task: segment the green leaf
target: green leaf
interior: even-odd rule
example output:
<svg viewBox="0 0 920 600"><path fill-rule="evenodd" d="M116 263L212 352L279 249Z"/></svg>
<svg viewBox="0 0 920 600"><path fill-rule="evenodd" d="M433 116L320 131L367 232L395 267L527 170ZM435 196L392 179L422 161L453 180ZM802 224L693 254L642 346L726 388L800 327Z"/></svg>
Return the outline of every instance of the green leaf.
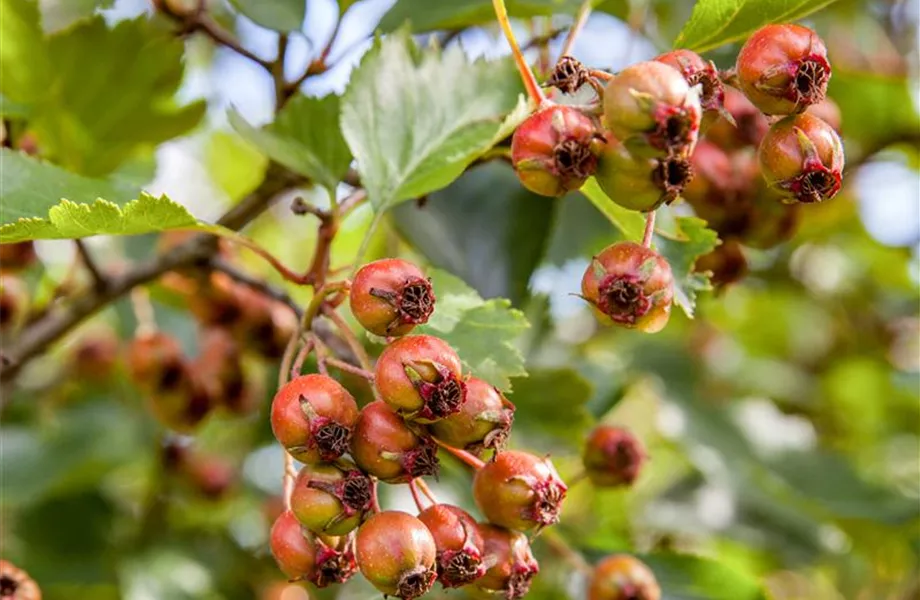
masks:
<svg viewBox="0 0 920 600"><path fill-rule="evenodd" d="M340 111L340 98L332 94L320 99L298 95L290 100L277 116L275 121L263 129L258 129L249 124L235 110L229 113L230 122L239 134L274 160L330 189L336 186L347 171L353 158L338 126Z"/></svg>
<svg viewBox="0 0 920 600"><path fill-rule="evenodd" d="M394 31L408 21L411 25L412 31L421 32L442 29L460 29L474 25L480 25L495 21L495 17L492 0L457 0L432 2L428 0L400 0L384 15L379 27L384 32ZM581 4L581 0L505 0L510 16L521 17L548 16L562 14L574 14Z"/></svg>
<svg viewBox="0 0 920 600"><path fill-rule="evenodd" d="M515 426L529 433L549 435L563 441L577 445L581 443L586 429L591 426L593 420L587 409L587 404L593 393L591 383L572 368L532 369L527 378L513 380L514 392L509 399L516 405Z"/></svg>
<svg viewBox="0 0 920 600"><path fill-rule="evenodd" d="M372 204L380 211L402 201L421 196L444 187L459 176L470 163L511 132L528 114L519 79L510 60L469 62L462 48L453 47L443 52L437 49L420 50L406 31L378 40L353 73L342 105L342 131L358 163L358 169Z"/></svg>
<svg viewBox="0 0 920 600"><path fill-rule="evenodd" d="M457 275L485 297L509 297L515 305L520 305L527 295L528 282L545 251L557 204L554 200L538 196L522 188L511 168L498 162L493 162L472 169L445 189L430 195L422 207L408 202L394 210L394 221L399 232L434 265Z"/></svg>
<svg viewBox="0 0 920 600"><path fill-rule="evenodd" d="M686 24L673 45L679 48L686 48L699 52L703 52L725 44L743 39L764 25L798 20L831 4L836 0L698 0L690 19Z"/></svg>
<svg viewBox="0 0 920 600"><path fill-rule="evenodd" d="M30 114L30 107L25 104L14 102L0 94L0 117L11 119L22 119L27 118Z"/></svg>
<svg viewBox="0 0 920 600"><path fill-rule="evenodd" d="M662 553L639 556L653 571L663 592L665 600L766 600L766 595L756 579L749 575L709 559L694 556Z"/></svg>
<svg viewBox="0 0 920 600"><path fill-rule="evenodd" d="M114 4L114 0L39 0L42 27L46 33L53 33L66 29L74 24L92 17L99 9L108 8Z"/></svg>
<svg viewBox="0 0 920 600"><path fill-rule="evenodd" d="M39 5L35 0L0 0L0 39L4 40L0 48L0 69L3 73L3 77L0 81L0 91L7 99L28 104L34 100L38 100L48 72L51 68L40 25Z"/></svg>
<svg viewBox="0 0 920 600"><path fill-rule="evenodd" d="M615 226L622 232L625 238L634 241L641 240L644 234L646 218L643 214L620 206L613 201L599 186L592 176L579 191Z"/></svg>
<svg viewBox="0 0 920 600"><path fill-rule="evenodd" d="M268 160L257 148L235 133L226 131L215 131L207 140L205 148L205 162L212 180L217 186L233 200L238 200L255 189L264 178Z"/></svg>
<svg viewBox="0 0 920 600"><path fill-rule="evenodd" d="M658 252L666 258L671 267L674 279L674 302L684 310L688 317L693 318L697 292L713 289L707 275L693 272L693 267L697 258L712 251L718 243L717 232L707 228L704 220L693 217L676 217L676 223L679 230L677 237L667 237L659 233L655 235L655 246Z"/></svg>
<svg viewBox="0 0 920 600"><path fill-rule="evenodd" d="M870 72L843 71L838 69L833 72L828 91L841 109L844 135L849 139L857 140L871 149L917 131L920 121L913 101L910 81L906 78ZM873 110L865 110L870 105Z"/></svg>
<svg viewBox="0 0 920 600"><path fill-rule="evenodd" d="M231 4L241 13L257 24L276 31L285 32L300 30L303 24L306 13L306 0L230 0Z"/></svg>
<svg viewBox="0 0 920 600"><path fill-rule="evenodd" d="M511 307L510 302L505 299L484 300L460 279L436 268L428 271L437 299L435 312L427 324L417 328L418 332L440 337L450 344L458 353L466 368L474 375L506 391L511 390L511 382L509 378L526 376L524 357L515 345L517 338L529 325L523 313Z"/></svg>

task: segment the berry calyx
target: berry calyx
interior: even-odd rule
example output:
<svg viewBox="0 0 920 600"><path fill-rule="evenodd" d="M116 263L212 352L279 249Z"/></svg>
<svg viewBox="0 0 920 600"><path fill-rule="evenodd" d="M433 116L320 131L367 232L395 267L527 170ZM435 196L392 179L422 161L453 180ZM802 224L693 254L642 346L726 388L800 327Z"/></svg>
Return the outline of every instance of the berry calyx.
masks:
<svg viewBox="0 0 920 600"><path fill-rule="evenodd" d="M643 212L653 211L663 204L671 202L681 195L684 189L693 179L694 172L690 162L687 158L677 155L654 158L644 158L635 156L621 143L608 134L608 143L599 161L596 179L601 188L615 203L626 208Z"/></svg>
<svg viewBox="0 0 920 600"><path fill-rule="evenodd" d="M577 59L568 55L564 55L558 60L551 74L546 83L546 85L555 87L565 94L573 94L580 88L589 81L589 74L587 68Z"/></svg>
<svg viewBox="0 0 920 600"><path fill-rule="evenodd" d="M705 60L698 54L692 51L684 49L677 49L658 56L654 60L670 66L680 72L690 87L700 85L700 103L703 110L708 112L717 114L722 110L725 93L724 86L719 76L718 71L713 63Z"/></svg>
<svg viewBox="0 0 920 600"><path fill-rule="evenodd" d="M432 424L430 430L433 436L448 445L478 454L487 449L502 451L509 435L514 417L515 407L497 388L479 378L471 377L466 380L466 399L458 412Z"/></svg>
<svg viewBox="0 0 920 600"><path fill-rule="evenodd" d="M632 242L618 242L608 247L595 257L586 270L582 280L582 296L592 305L600 321L652 333L660 331L668 321L673 295L673 279L670 267L665 259L651 249Z"/></svg>
<svg viewBox="0 0 920 600"><path fill-rule="evenodd" d="M605 558L596 565L589 579L588 600L661 600L661 590L653 573L646 565L634 557L626 555L613 555Z"/></svg>
<svg viewBox="0 0 920 600"><path fill-rule="evenodd" d="M300 461L309 464L334 461L348 451L353 429L358 416L357 404L351 394L340 384L328 376L317 374L308 374L293 379L279 390L272 401L271 422L274 435L290 454Z"/></svg>
<svg viewBox="0 0 920 600"><path fill-rule="evenodd" d="M434 422L459 411L465 399L466 385L461 378L461 363L457 354L446 342L432 336L419 335L405 337L391 343L378 358L375 371L375 384L383 400L402 415L411 420L424 423Z"/></svg>
<svg viewBox="0 0 920 600"><path fill-rule="evenodd" d="M583 462L586 474L594 485L601 487L631 486L638 477L646 458L645 452L640 441L630 432L622 428L602 424L594 428L588 437L583 456Z"/></svg>
<svg viewBox="0 0 920 600"><path fill-rule="evenodd" d="M353 280L350 293L350 308L358 322L370 332L380 336L399 336L407 334L417 325L427 322L434 309L435 297L430 282L417 266L400 259L382 259L364 265L356 274Z"/></svg>
<svg viewBox="0 0 920 600"><path fill-rule="evenodd" d="M567 489L549 459L518 451L506 451L497 455L494 461L488 463L476 472L473 484L473 493L476 504L491 523L513 530L524 531L539 529L558 522L561 508Z"/></svg>
<svg viewBox="0 0 920 600"><path fill-rule="evenodd" d="M290 500L291 509L301 523L314 533L328 535L344 535L356 528L371 508L372 500L372 482L365 474L354 468L341 468L331 465L316 465L305 467L297 474Z"/></svg>
<svg viewBox="0 0 920 600"><path fill-rule="evenodd" d="M414 432L392 408L382 401L375 401L365 406L360 412L353 431L351 446L351 454L358 466L364 471L388 483L406 483L412 478L429 475L438 475L439 463L437 456L437 445L427 436Z"/></svg>
<svg viewBox="0 0 920 600"><path fill-rule="evenodd" d="M820 202L834 197L840 189L844 164L843 146L839 136L833 128L821 119L806 113L782 119L772 126L763 141L758 154L759 162L764 179L771 188L784 196L803 203Z"/></svg>
<svg viewBox="0 0 920 600"><path fill-rule="evenodd" d="M545 196L557 197L580 188L596 170L597 158L604 143L592 119L572 107L560 105L552 105L537 111L518 126L513 135L511 144L512 164L523 186L534 193Z"/></svg>
<svg viewBox="0 0 920 600"><path fill-rule="evenodd" d="M476 522L467 512L455 506L443 504L436 504L421 512L418 518L430 531L435 541L437 549L437 565L438 579L445 588L458 587L469 584L485 574L486 568L483 562L484 543Z"/></svg>
<svg viewBox="0 0 920 600"><path fill-rule="evenodd" d="M611 133L629 147L630 151L647 156L675 155L688 156L697 141L702 114L702 109L697 93L692 90L678 70L661 62L649 61L638 63L628 67L612 78L604 90L604 120Z"/></svg>
<svg viewBox="0 0 920 600"><path fill-rule="evenodd" d="M539 572L539 566L531 551L530 544L525 534L488 524L480 524L479 528L484 542L485 552L485 564L490 565L485 574L473 584L475 588L508 600L516 600L524 597L530 590L533 577Z"/></svg>
<svg viewBox="0 0 920 600"><path fill-rule="evenodd" d="M792 24L781 24L762 27L750 36L738 54L736 65L738 80L741 89L754 105L767 115L787 115L802 112L810 105L816 104L824 100L831 71L825 44L815 32L803 26Z"/></svg>
<svg viewBox="0 0 920 600"><path fill-rule="evenodd" d="M339 550L314 536L302 526L291 511L285 511L275 521L270 532L270 548L282 572L292 580L308 581L320 588L336 583L345 583L357 570L354 555L349 548L349 544L345 544L343 550Z"/></svg>
<svg viewBox="0 0 920 600"><path fill-rule="evenodd" d="M412 600L421 596L430 590L438 575L434 569L437 551L435 540L428 529L420 520L406 513L397 511L384 511L370 517L359 529L356 540L358 566L365 578L377 589L387 595L391 595L404 600Z"/></svg>

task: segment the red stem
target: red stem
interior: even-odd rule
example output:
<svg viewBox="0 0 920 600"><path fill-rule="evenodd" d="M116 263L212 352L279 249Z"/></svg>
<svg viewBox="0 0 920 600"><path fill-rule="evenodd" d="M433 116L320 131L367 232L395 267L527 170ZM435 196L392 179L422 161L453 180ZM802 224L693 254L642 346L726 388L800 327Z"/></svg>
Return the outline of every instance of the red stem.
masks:
<svg viewBox="0 0 920 600"><path fill-rule="evenodd" d="M539 107L549 102L539 85L522 52L515 38L509 19L504 0L493 0L493 7L499 24L511 48L513 58L520 74L522 81L530 99Z"/></svg>
<svg viewBox="0 0 920 600"><path fill-rule="evenodd" d="M425 510L423 503L419 494L419 490L417 484L417 479L412 479L408 481L408 486L418 510L421 512Z"/></svg>
<svg viewBox="0 0 920 600"><path fill-rule="evenodd" d="M656 216L656 212L652 211L647 214L646 220L646 224L643 238L642 245L647 248L651 246L651 242L653 237Z"/></svg>
<svg viewBox="0 0 920 600"><path fill-rule="evenodd" d="M373 383L374 377L374 373L352 365L336 358L331 357L326 359L327 364L341 370L364 378Z"/></svg>
<svg viewBox="0 0 920 600"><path fill-rule="evenodd" d="M468 452L448 445L434 437L433 439L437 444L455 457L474 469L479 470L485 466L485 462Z"/></svg>

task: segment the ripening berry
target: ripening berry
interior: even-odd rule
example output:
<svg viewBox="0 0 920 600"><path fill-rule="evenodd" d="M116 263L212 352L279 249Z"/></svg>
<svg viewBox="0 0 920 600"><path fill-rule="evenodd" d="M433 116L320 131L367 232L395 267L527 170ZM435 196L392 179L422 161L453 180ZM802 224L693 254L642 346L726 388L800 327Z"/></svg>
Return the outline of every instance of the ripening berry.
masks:
<svg viewBox="0 0 920 600"><path fill-rule="evenodd" d="M8 243L0 244L0 271L5 272L13 272L25 269L32 265L37 259L37 255L32 241L23 241L25 242Z"/></svg>
<svg viewBox="0 0 920 600"><path fill-rule="evenodd" d="M517 127L512 138L512 163L522 185L529 190L543 196L557 197L580 188L595 171L598 155L603 145L603 140L591 119L574 108L562 105L554 105L539 110Z"/></svg>
<svg viewBox="0 0 920 600"><path fill-rule="evenodd" d="M239 318L232 327L235 336L244 348L255 350L266 357L276 359L281 357L288 342L298 328L298 321L294 313L287 305L269 298L263 294L247 286L238 285L235 294L240 310Z"/></svg>
<svg viewBox="0 0 920 600"><path fill-rule="evenodd" d="M723 105L724 113L731 117L731 121L724 115L711 124L706 131L706 139L727 151L758 146L769 128L769 122L762 112L740 91L732 87L726 87Z"/></svg>
<svg viewBox="0 0 920 600"><path fill-rule="evenodd" d="M381 259L365 265L358 270L353 280L350 292L350 308L357 321L371 333L381 336L401 336L407 334L417 325L427 322L434 309L435 297L430 282L417 266L400 259Z"/></svg>
<svg viewBox="0 0 920 600"><path fill-rule="evenodd" d="M704 118L716 117L723 108L725 91L717 69L711 61L706 61L698 54L692 51L684 49L677 49L658 56L654 60L670 66L679 71L691 88L700 85L700 105L705 112Z"/></svg>
<svg viewBox="0 0 920 600"><path fill-rule="evenodd" d="M748 264L740 243L733 239L727 239L712 251L697 258L694 265L694 273L709 272L711 282L716 290L720 290L726 286L741 280L747 275Z"/></svg>
<svg viewBox="0 0 920 600"><path fill-rule="evenodd" d="M608 143L600 158L596 175L596 180L601 188L609 198L619 205L629 209L644 212L654 211L663 204L671 202L680 196L685 188L693 178L693 170L689 159L679 156L648 158L638 157L628 151L626 147L612 136L608 135Z"/></svg>
<svg viewBox="0 0 920 600"><path fill-rule="evenodd" d="M0 333L6 334L15 331L23 322L27 316L29 300L28 292L24 282L16 275L5 273L0 276Z"/></svg>
<svg viewBox="0 0 920 600"><path fill-rule="evenodd" d="M209 499L220 499L238 482L238 469L233 463L223 456L196 452L187 450L182 454L177 466L184 479L196 492Z"/></svg>
<svg viewBox="0 0 920 600"><path fill-rule="evenodd" d="M595 257L586 270L582 280L582 295L592 306L601 321L652 333L657 332L664 328L669 318L673 294L673 279L670 267L664 258L649 248L633 242L618 242L608 247Z"/></svg>
<svg viewBox="0 0 920 600"><path fill-rule="evenodd" d="M736 71L741 89L756 107L767 115L787 115L802 112L809 106L821 102L825 97L831 72L824 43L815 32L803 26L792 24L779 24L762 27L750 36L738 54L736 65Z"/></svg>
<svg viewBox="0 0 920 600"><path fill-rule="evenodd" d="M604 117L606 125L612 134L626 145L631 152L649 156L663 156L668 155L689 156L698 138L701 122L702 110L697 93L692 90L678 70L661 62L650 61L637 63L626 68L610 80L604 91Z"/></svg>
<svg viewBox="0 0 920 600"><path fill-rule="evenodd" d="M626 555L613 555L605 558L596 565L590 577L588 593L588 600L661 600L661 590L653 573L646 565L634 557Z"/></svg>
<svg viewBox="0 0 920 600"><path fill-rule="evenodd" d="M291 509L301 523L313 533L336 536L347 534L358 526L372 506L372 481L364 474L355 468L342 468L333 465L319 464L304 467L297 475L291 497Z"/></svg>
<svg viewBox="0 0 920 600"><path fill-rule="evenodd" d="M461 362L455 351L441 339L426 335L417 335L401 338L391 343L378 358L375 371L375 384L383 400L399 413L408 419L423 423L431 423L459 411L465 399L465 384L461 377Z"/></svg>
<svg viewBox="0 0 920 600"><path fill-rule="evenodd" d="M294 458L307 464L333 461L348 451L353 429L358 416L357 404L351 394L339 383L326 375L308 374L293 379L279 390L272 401L271 414L272 429L276 438Z"/></svg>
<svg viewBox="0 0 920 600"><path fill-rule="evenodd" d="M357 570L354 556L346 543L343 550L339 550L314 536L299 523L291 511L285 511L275 521L270 532L270 545L272 553L283 573L292 580L308 581L321 588L334 583L345 583Z"/></svg>
<svg viewBox="0 0 920 600"><path fill-rule="evenodd" d="M567 492L567 488L549 459L518 451L506 451L497 455L493 461L487 463L475 473L473 485L473 493L476 504L491 523L514 530L529 531L558 523L562 503Z"/></svg>
<svg viewBox="0 0 920 600"><path fill-rule="evenodd" d="M241 349L238 343L225 328L210 327L201 334L199 345L199 355L194 359L192 367L208 385L210 393L220 405L237 414L246 414L255 408L256 396L251 386L247 384L246 374L244 370Z"/></svg>
<svg viewBox="0 0 920 600"><path fill-rule="evenodd" d="M384 511L370 517L358 530L356 541L358 567L365 578L379 591L403 600L412 600L425 594L430 590L437 576L434 568L437 551L435 540L425 525L418 519L406 513L397 511Z"/></svg>
<svg viewBox="0 0 920 600"><path fill-rule="evenodd" d="M73 373L82 380L97 382L104 382L110 377L121 359L121 343L117 335L110 329L101 329L86 333L78 340L72 349L69 356L70 367Z"/></svg>
<svg viewBox="0 0 920 600"><path fill-rule="evenodd" d="M803 203L820 202L834 197L840 189L844 162L844 152L840 137L829 124L807 113L786 118L774 124L763 141L758 154L760 166L765 180L770 187L784 196Z"/></svg>
<svg viewBox="0 0 920 600"><path fill-rule="evenodd" d="M18 568L11 563L5 560L0 560L0 599L5 600L41 600L42 596L41 590L35 581L24 571Z"/></svg>
<svg viewBox="0 0 920 600"><path fill-rule="evenodd" d="M455 506L444 504L435 504L422 511L417 518L430 530L437 547L437 564L438 579L445 588L458 587L469 584L485 574L486 568L483 563L484 543L476 521L464 510Z"/></svg>
<svg viewBox="0 0 920 600"><path fill-rule="evenodd" d="M478 378L471 377L466 380L466 399L458 412L430 425L430 431L435 438L451 446L479 454L488 448L499 452L503 449L509 435L513 421L515 408L496 387Z"/></svg>
<svg viewBox="0 0 920 600"><path fill-rule="evenodd" d="M525 534L488 524L480 524L479 528L484 541L485 553L485 563L489 566L485 574L473 584L474 589L480 590L490 597L502 598L508 600L515 600L525 597L530 590L533 577L539 572L539 566L531 551L530 544Z"/></svg>
<svg viewBox="0 0 920 600"><path fill-rule="evenodd" d="M594 428L588 437L583 456L583 462L586 474L594 485L601 487L631 486L639 475L646 458L644 449L640 441L630 432L622 428L602 424Z"/></svg>
<svg viewBox="0 0 920 600"><path fill-rule="evenodd" d="M351 455L361 469L387 483L404 483L415 477L438 474L439 467L437 447L433 441L425 435L414 432L398 414L383 401L375 401L365 406L360 412L354 428L351 443Z"/></svg>

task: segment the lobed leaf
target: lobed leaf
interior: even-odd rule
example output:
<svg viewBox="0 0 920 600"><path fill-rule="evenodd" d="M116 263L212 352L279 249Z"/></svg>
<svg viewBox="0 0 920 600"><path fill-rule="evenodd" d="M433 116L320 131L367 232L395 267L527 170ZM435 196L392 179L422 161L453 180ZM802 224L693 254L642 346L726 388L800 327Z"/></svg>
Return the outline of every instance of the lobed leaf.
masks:
<svg viewBox="0 0 920 600"><path fill-rule="evenodd" d="M231 4L242 14L260 26L280 32L287 32L300 30L306 15L306 0L230 0Z"/></svg>

